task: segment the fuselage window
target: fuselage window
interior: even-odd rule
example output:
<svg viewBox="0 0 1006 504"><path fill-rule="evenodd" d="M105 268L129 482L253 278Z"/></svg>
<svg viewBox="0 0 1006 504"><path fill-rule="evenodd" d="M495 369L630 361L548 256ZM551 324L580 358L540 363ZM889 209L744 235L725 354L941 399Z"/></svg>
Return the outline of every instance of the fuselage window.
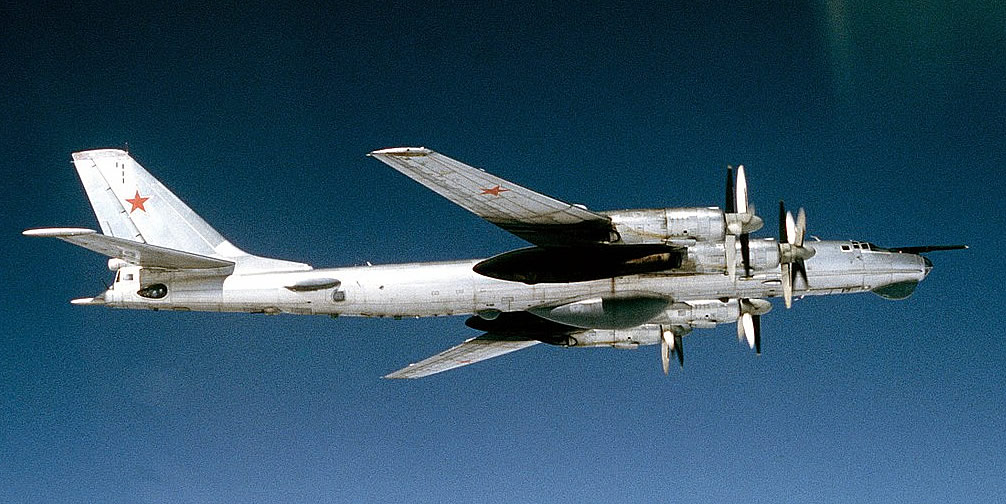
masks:
<svg viewBox="0 0 1006 504"><path fill-rule="evenodd" d="M345 300L346 299L346 295L344 291L337 290L332 293L332 298L334 302L340 302Z"/></svg>

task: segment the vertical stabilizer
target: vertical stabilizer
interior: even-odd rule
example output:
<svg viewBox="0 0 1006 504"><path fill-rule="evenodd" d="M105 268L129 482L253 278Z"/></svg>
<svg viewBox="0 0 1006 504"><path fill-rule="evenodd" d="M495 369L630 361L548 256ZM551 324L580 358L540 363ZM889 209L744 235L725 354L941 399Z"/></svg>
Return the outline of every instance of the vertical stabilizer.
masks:
<svg viewBox="0 0 1006 504"><path fill-rule="evenodd" d="M165 248L204 256L228 259L237 264L237 269L247 272L270 271L310 270L310 266L300 263L266 258L248 254L235 247L139 164L125 151L118 149L98 149L72 153L72 159L100 225L103 234Z"/></svg>
<svg viewBox="0 0 1006 504"><path fill-rule="evenodd" d="M104 234L202 255L231 257L245 254L228 242L215 230L123 150L115 149L100 149L72 153L73 162Z"/></svg>

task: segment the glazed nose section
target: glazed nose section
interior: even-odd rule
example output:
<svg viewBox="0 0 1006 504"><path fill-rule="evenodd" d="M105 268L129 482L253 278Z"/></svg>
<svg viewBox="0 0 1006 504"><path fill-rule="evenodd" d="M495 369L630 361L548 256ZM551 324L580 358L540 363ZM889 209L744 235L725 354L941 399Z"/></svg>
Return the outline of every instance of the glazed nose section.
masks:
<svg viewBox="0 0 1006 504"><path fill-rule="evenodd" d="M924 267L924 279L929 274L933 267L933 264L929 258L925 256L921 256L923 261Z"/></svg>

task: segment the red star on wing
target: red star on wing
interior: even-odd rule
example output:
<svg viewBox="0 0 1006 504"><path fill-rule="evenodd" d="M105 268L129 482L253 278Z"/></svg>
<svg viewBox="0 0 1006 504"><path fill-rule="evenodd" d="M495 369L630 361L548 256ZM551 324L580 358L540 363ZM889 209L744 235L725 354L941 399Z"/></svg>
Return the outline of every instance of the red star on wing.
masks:
<svg viewBox="0 0 1006 504"><path fill-rule="evenodd" d="M130 199L125 199L125 201L131 204L130 214L134 211L138 209L146 212L144 205L145 202L151 198L147 197L141 197L137 189L134 197Z"/></svg>
<svg viewBox="0 0 1006 504"><path fill-rule="evenodd" d="M499 196L501 192L506 192L510 190L502 188L497 184L495 187L487 189L485 188L481 188L482 192L481 194L486 195L486 194L495 196Z"/></svg>

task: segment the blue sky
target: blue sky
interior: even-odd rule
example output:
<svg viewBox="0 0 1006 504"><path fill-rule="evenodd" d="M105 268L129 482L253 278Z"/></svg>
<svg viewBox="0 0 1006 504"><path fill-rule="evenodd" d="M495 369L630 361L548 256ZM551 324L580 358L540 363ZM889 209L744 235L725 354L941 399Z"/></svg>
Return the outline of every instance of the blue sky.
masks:
<svg viewBox="0 0 1006 504"><path fill-rule="evenodd" d="M1006 499L1004 304L999 273L1006 101L1006 10L996 2L899 4L832 1L821 4L566 4L259 3L138 5L48 3L3 6L0 159L8 178L2 192L3 280L8 289L0 350L0 502L340 502L378 501L691 502L974 502ZM111 277L101 256L61 243L20 237L21 229L48 225L97 226L68 155L70 151L127 144L135 157L235 244L250 252L326 266L485 257L523 244L363 154L396 145L424 145L545 193L597 209L721 204L724 165L746 164L753 201L771 224L777 199L808 209L810 234L896 245L969 243L971 251L932 254L937 267L909 301L891 302L869 295L807 299L763 317L764 355L757 357L737 343L732 325L687 336L687 368L662 376L657 348L572 350L542 346L419 381L387 381L379 376L473 336L459 318L398 321L119 311L68 305L69 298L95 294Z"/></svg>

